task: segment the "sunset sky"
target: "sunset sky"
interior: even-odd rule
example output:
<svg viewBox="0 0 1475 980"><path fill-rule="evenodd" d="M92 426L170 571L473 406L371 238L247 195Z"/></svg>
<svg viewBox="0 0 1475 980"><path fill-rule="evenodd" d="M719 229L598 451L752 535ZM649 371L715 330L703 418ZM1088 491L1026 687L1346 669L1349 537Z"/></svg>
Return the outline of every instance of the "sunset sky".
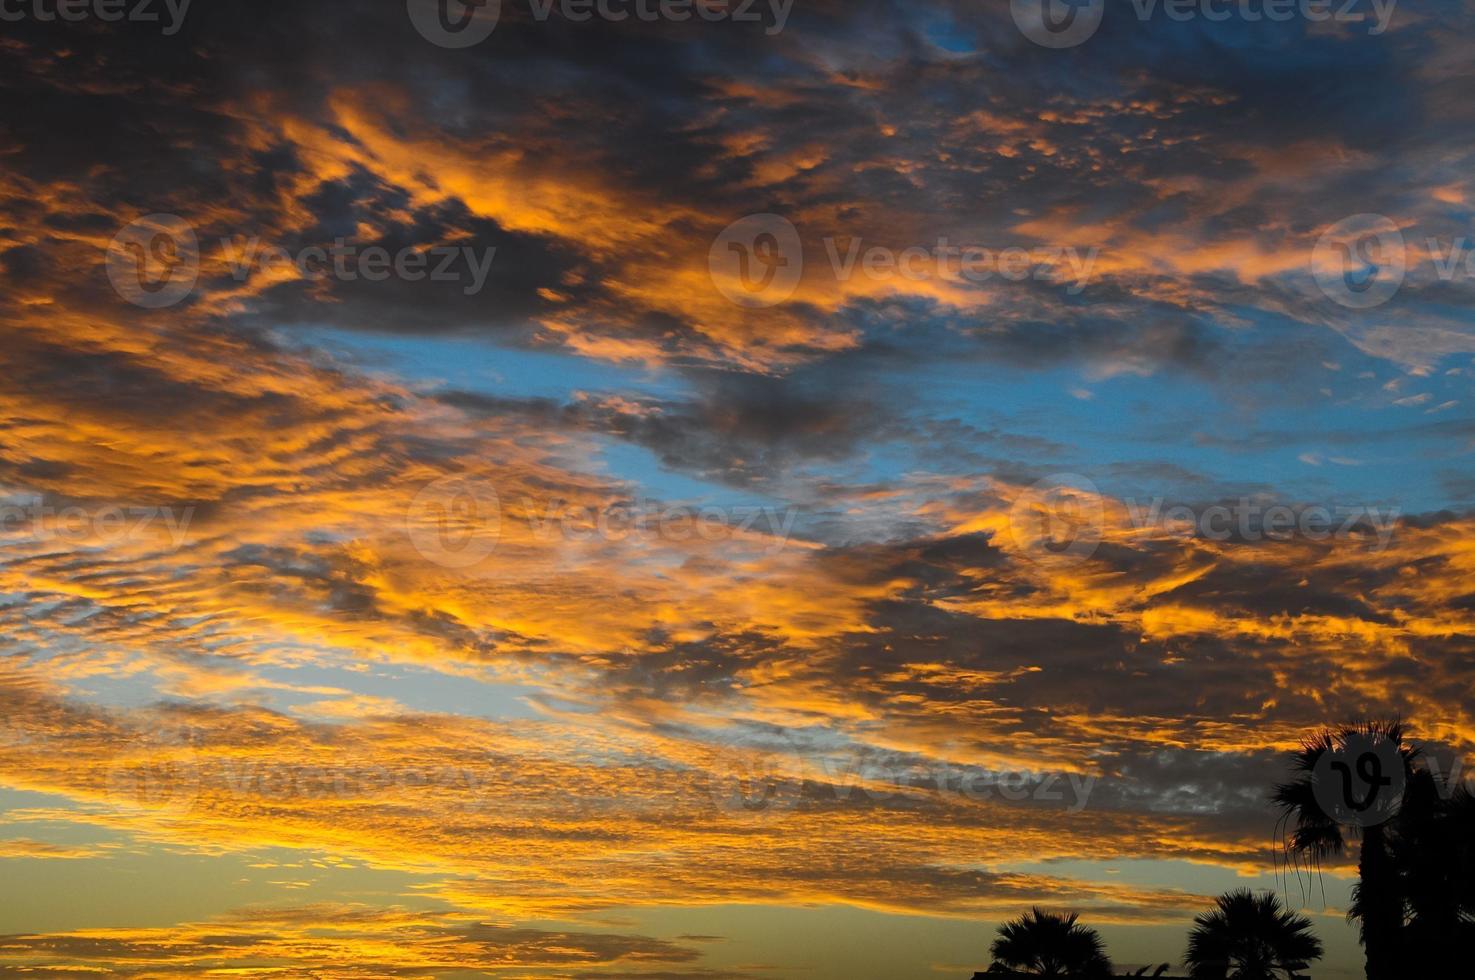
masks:
<svg viewBox="0 0 1475 980"><path fill-rule="evenodd" d="M1355 0L1361 18L1249 17L1237 1L1179 17L1146 0L1078 0L1090 36L1053 48L1028 36L1029 0L730 0L677 20L652 0L607 0L623 21L558 1L492 0L459 35L437 34L435 0L199 0L81 4L78 20L44 16L56 0L5 0L0 45L0 978L231 976L547 980L962 980L987 967L995 926L1033 906L1080 912L1124 969L1181 961L1191 918L1231 887L1272 888L1310 915L1328 950L1316 978L1361 977L1356 926L1345 921L1356 853L1312 873L1276 874L1277 815L1266 800L1300 738L1321 724L1400 714L1447 771L1475 748L1475 0Z"/></svg>

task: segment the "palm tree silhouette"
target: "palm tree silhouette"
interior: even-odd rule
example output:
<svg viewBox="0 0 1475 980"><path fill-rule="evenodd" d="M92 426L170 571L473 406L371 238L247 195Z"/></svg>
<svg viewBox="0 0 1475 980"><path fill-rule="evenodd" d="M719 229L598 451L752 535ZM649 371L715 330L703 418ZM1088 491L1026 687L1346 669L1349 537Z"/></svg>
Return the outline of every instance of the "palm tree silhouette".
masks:
<svg viewBox="0 0 1475 980"><path fill-rule="evenodd" d="M1278 786L1271 797L1285 816L1296 824L1286 843L1287 851L1318 866L1323 858L1340 854L1346 846L1343 825L1324 811L1317 798L1313 774L1325 754L1342 751L1359 741L1386 741L1394 747L1402 760L1406 785L1414 781L1414 765L1421 751L1406 742L1404 725L1396 720L1367 722L1320 731L1306 740L1292 758L1296 779ZM1402 944L1404 909L1398 886L1398 872L1389 844L1387 827L1381 823L1362 827L1358 869L1359 879L1349 917L1358 919L1366 958L1367 980L1400 980L1404 968Z"/></svg>
<svg viewBox="0 0 1475 980"><path fill-rule="evenodd" d="M1095 930L1079 924L1077 914L1055 914L1043 912L1037 906L1029 913L1001 925L990 950L995 963L1019 972L1043 976L1107 978L1112 977L1112 966L1105 953L1103 940Z"/></svg>
<svg viewBox="0 0 1475 980"><path fill-rule="evenodd" d="M1468 952L1475 941L1475 797L1463 785L1451 793L1442 779L1421 768L1410 783L1402 807L1387 839L1398 878L1397 890L1405 918L1403 949L1406 955L1405 974L1428 976L1456 975L1468 969Z"/></svg>
<svg viewBox="0 0 1475 980"><path fill-rule="evenodd" d="M1310 962L1322 957L1322 943L1312 934L1310 920L1285 908L1274 894L1267 892L1257 895L1244 888L1221 895L1216 901L1216 908L1196 917L1185 960L1193 978L1215 980L1286 980L1307 969Z"/></svg>

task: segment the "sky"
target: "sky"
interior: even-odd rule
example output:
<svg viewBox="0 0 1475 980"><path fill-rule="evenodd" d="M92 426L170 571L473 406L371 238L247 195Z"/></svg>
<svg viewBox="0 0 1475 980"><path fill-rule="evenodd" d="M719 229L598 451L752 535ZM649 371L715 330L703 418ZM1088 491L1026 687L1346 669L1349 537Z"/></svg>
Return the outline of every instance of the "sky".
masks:
<svg viewBox="0 0 1475 980"><path fill-rule="evenodd" d="M1475 739L1475 276L1471 0L1184 4L1165 0L848 0L368 2L5 0L0 14L0 977L192 976L694 980L964 978L985 967L996 925L1033 907L1080 912L1122 969L1180 963L1193 917L1229 888L1272 889L1310 917L1328 949L1316 977L1361 976L1355 924L1345 921L1356 851L1317 869L1284 867L1270 794L1301 738L1325 724L1398 715L1456 780Z"/></svg>

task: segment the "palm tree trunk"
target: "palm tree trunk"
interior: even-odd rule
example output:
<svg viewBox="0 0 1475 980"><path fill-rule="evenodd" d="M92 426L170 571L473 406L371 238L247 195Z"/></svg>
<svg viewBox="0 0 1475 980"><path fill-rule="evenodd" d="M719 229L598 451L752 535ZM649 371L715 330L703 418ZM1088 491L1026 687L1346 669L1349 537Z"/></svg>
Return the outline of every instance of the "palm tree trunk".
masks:
<svg viewBox="0 0 1475 980"><path fill-rule="evenodd" d="M1367 980L1401 980L1402 960L1400 952L1403 917L1402 901L1398 891L1395 870L1386 845L1382 826L1364 827L1359 862L1362 939L1365 950Z"/></svg>

